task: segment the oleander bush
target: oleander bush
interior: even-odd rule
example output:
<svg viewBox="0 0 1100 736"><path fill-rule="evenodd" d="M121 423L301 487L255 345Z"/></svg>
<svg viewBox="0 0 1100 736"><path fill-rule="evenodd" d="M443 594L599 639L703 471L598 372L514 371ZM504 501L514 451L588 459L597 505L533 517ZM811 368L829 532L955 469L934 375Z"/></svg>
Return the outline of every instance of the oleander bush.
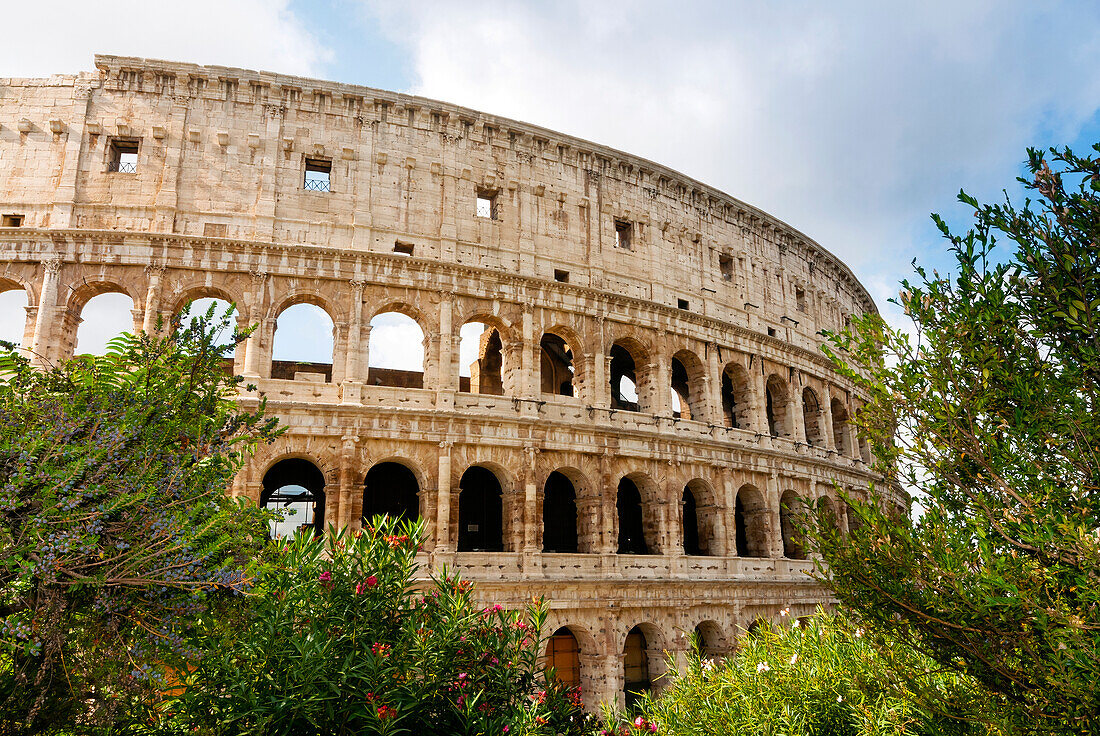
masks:
<svg viewBox="0 0 1100 736"><path fill-rule="evenodd" d="M536 601L519 611L479 607L471 597L472 584L444 569L424 585L413 582L422 527L378 516L372 526L355 535L331 530L324 539L302 533L275 549L254 590L231 614L205 618L191 644L200 655L180 680L182 691L166 704L165 728L208 734L535 734L580 733L585 721L574 696L548 684L537 664L545 606Z"/></svg>
<svg viewBox="0 0 1100 736"><path fill-rule="evenodd" d="M903 643L876 640L845 615L820 613L790 626L763 626L739 640L739 649L728 659L715 661L694 653L689 656L685 673L678 676L670 662L670 680L658 696L644 696L630 715L607 713L601 734L630 736L653 732L675 736L962 736L975 736L1000 733L972 721L989 706L967 678L944 669ZM894 675L900 668L922 683L917 691ZM929 691L952 703L951 709L941 710L929 704Z"/></svg>

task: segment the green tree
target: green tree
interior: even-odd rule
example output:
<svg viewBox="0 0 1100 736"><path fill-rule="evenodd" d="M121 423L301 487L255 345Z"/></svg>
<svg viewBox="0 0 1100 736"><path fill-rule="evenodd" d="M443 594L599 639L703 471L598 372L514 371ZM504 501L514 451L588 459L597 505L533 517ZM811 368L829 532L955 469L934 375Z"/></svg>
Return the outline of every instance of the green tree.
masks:
<svg viewBox="0 0 1100 736"><path fill-rule="evenodd" d="M176 323L166 336L126 335L113 341L107 356L82 356L48 370L35 369L8 344L0 356L0 731L33 733L71 728L84 732L101 725L125 731L127 719L155 696L159 666L185 654L182 637L193 617L226 596L248 589L247 564L266 539L266 515L227 498L227 487L248 450L278 433L273 419L264 419L263 401L255 411L241 411L235 402L241 381L226 374L221 360L233 346L217 347L214 336L230 322L214 318L212 310L183 328Z"/></svg>
<svg viewBox="0 0 1100 736"><path fill-rule="evenodd" d="M882 512L875 504L854 504L851 535L845 537L818 523L817 544L832 573L825 578L840 600L881 632L912 644L943 666L971 676L1002 706L1003 721L1015 732L1100 732L1100 294L1100 143L1090 158L1052 149L1049 163L1043 151L1029 150L1029 177L1019 179L1036 200L986 205L961 192L958 199L973 209L974 228L957 236L939 216L933 216L956 258L958 272L946 277L917 268L918 282L906 282L897 301L913 321L912 335L890 329L874 314L857 320L851 334L832 336L836 364L872 398L856 420L871 443L886 484L910 489L923 511L914 518Z"/></svg>
<svg viewBox="0 0 1100 736"><path fill-rule="evenodd" d="M374 526L356 534L331 529L323 539L303 533L274 550L255 591L228 616L206 616L192 642L202 654L184 680L185 690L167 705L173 725L185 733L307 736L329 734L481 734L506 735L580 733L586 722L579 708L548 685L537 665L546 607L533 604L520 611L478 606L472 597L473 585L444 570L430 580L414 580L422 524L402 525L387 517L377 517Z"/></svg>

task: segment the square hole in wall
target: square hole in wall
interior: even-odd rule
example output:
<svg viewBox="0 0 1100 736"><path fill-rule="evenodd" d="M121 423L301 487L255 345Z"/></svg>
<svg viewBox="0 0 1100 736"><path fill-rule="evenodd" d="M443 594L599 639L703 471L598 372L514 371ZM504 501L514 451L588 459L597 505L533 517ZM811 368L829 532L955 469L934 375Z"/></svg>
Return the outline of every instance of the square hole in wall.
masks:
<svg viewBox="0 0 1100 736"><path fill-rule="evenodd" d="M569 272L564 270L556 269L554 271L554 280L560 282L565 283L569 283Z"/></svg>
<svg viewBox="0 0 1100 736"><path fill-rule="evenodd" d="M797 310L803 313L807 313L807 308L806 297L804 289L797 286L795 290L796 306Z"/></svg>
<svg viewBox="0 0 1100 736"><path fill-rule="evenodd" d="M682 310L689 310L689 301L685 299L678 299L677 304L678 308Z"/></svg>
<svg viewBox="0 0 1100 736"><path fill-rule="evenodd" d="M140 143L137 139L112 138L108 146L108 171L120 173L137 173L138 157Z"/></svg>
<svg viewBox="0 0 1100 736"><path fill-rule="evenodd" d="M475 213L477 217L488 219L498 219L497 193L489 190L478 190L476 194L476 206Z"/></svg>
<svg viewBox="0 0 1100 736"><path fill-rule="evenodd" d="M769 327L767 329L769 337L775 337L777 333L776 332L775 328Z"/></svg>
<svg viewBox="0 0 1100 736"><path fill-rule="evenodd" d="M393 249L394 253L407 256L412 256L414 252L414 245L409 243L395 242Z"/></svg>
<svg viewBox="0 0 1100 736"><path fill-rule="evenodd" d="M731 256L727 254L719 254L719 262L721 277L723 281L732 281L733 277L733 260Z"/></svg>
<svg viewBox="0 0 1100 736"><path fill-rule="evenodd" d="M0 220L0 226L5 227L10 227L14 228L23 226L24 216L20 214L4 214Z"/></svg>
<svg viewBox="0 0 1100 736"><path fill-rule="evenodd" d="M305 168L303 188L310 191L325 192L331 192L331 179L332 163L330 159L307 157L305 161Z"/></svg>
<svg viewBox="0 0 1100 736"><path fill-rule="evenodd" d="M631 222L617 219L615 222L615 247L627 250L632 250L632 238L633 226Z"/></svg>

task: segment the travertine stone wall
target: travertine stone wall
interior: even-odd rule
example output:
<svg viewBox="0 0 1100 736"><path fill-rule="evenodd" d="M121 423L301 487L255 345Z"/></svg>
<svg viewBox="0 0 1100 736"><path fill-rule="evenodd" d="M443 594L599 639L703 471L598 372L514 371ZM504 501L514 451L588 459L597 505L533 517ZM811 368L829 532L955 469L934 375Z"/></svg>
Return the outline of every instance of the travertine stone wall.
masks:
<svg viewBox="0 0 1100 736"><path fill-rule="evenodd" d="M622 698L624 641L632 626L642 626L654 675L663 669L662 649L683 653L686 633L703 624L711 650L721 653L754 620L807 614L829 598L806 576L813 563L785 557L782 498L831 499L842 527L848 522L835 487L859 494L872 479L867 452L841 417L859 410L860 396L821 356L819 330L840 328L848 317L876 307L846 267L816 243L767 214L653 162L537 127L444 103L390 92L245 70L97 55L96 72L31 80L0 79L0 214L23 217L19 227L0 228L0 290L24 289L28 298L24 346L41 362L71 355L82 308L93 295L116 290L132 296L134 329L148 328L193 298L213 296L236 302L242 323L259 326L235 358L235 371L256 381L290 431L275 445L263 449L240 475L233 492L258 499L265 472L282 458L307 458L325 474L325 522L355 527L361 522L364 475L379 462L399 462L416 475L419 508L432 533L425 563L459 565L486 601L516 606L538 593L552 600L551 631L567 625L579 642L585 702ZM271 345L277 316L301 301L321 306L333 319L335 348L329 381L272 378ZM423 389L372 385L367 379L370 319L393 310L414 318L426 334ZM491 470L502 486L504 552L458 552L459 480L474 464ZM476 319L500 332L503 396L460 391L458 330ZM542 553L543 488L554 470L566 475L577 493L578 553ZM616 488L623 477L639 488L650 555L617 554ZM543 392L540 340L547 332L562 338L574 359L573 397ZM629 350L637 370L640 411L612 408L611 347ZM684 488L696 498L701 554L685 554ZM307 157L331 165L330 191L308 191L303 185ZM136 172L112 171L112 145L137 144ZM671 410L676 364L684 369L682 417ZM739 525L759 556L737 556ZM475 216L478 195L493 197L493 217ZM723 404L722 373L729 374L737 402ZM616 229L627 231L631 248L617 247Z"/></svg>

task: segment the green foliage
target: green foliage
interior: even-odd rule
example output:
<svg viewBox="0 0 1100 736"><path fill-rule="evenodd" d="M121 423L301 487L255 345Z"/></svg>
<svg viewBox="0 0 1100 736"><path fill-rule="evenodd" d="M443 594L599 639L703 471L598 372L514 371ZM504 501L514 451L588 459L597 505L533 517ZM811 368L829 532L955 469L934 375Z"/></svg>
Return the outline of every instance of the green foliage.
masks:
<svg viewBox="0 0 1100 736"><path fill-rule="evenodd" d="M167 336L126 335L113 341L107 356L81 356L51 369L36 369L7 345L0 354L0 731L37 733L72 726L86 732L104 723L122 729L126 718L152 696L157 668L153 665L185 654L180 636L192 618L226 595L248 589L247 560L265 543L266 517L229 499L225 492L245 453L277 433L274 421L263 418L263 409L242 413L235 403L240 381L226 375L220 361L229 348L215 347L213 337L229 319L214 320L213 311L183 329L176 324Z"/></svg>
<svg viewBox="0 0 1100 736"><path fill-rule="evenodd" d="M1083 733L1100 731L1100 465L1100 175L1100 143L1092 158L1051 150L1055 171L1039 151L1029 150L1030 179L1020 181L1039 197L1018 209L1010 203L983 206L965 193L958 198L974 209L974 228L956 236L940 218L935 219L956 257L958 273L948 277L918 269L919 283L905 283L898 301L913 321L913 336L893 331L874 315L856 321L853 335L833 335L836 364L872 398L857 420L871 442L886 482L912 490L924 511L915 521L882 513L875 504L857 506L860 528L845 538L822 525L816 542L832 573L826 583L873 628L913 644L937 662L971 676L1004 705L1001 717L1018 733Z"/></svg>
<svg viewBox="0 0 1100 736"><path fill-rule="evenodd" d="M860 627L844 616L819 613L806 623L783 627L764 626L739 640L740 647L730 659L717 662L691 653L684 675L674 675L660 696L645 696L630 717L610 715L601 733L631 736L653 731L671 736L903 736L976 736L993 732L976 724L972 721L983 705L970 696L972 685L963 676L941 669L906 645L888 641L872 642ZM893 674L901 669L920 677L922 686L951 696L956 705L950 712L937 711L923 704L919 696Z"/></svg>
<svg viewBox="0 0 1100 736"><path fill-rule="evenodd" d="M561 724L582 723L578 709L552 690L549 696L537 664L545 607L533 604L521 611L477 607L471 597L472 585L445 571L420 585L413 582L421 525L399 526L387 517L379 517L367 532L352 535L333 530L323 539L302 533L277 550L254 591L229 617L206 617L193 643L203 654L183 680L186 690L167 706L173 723L184 731L215 734L549 734L562 732Z"/></svg>

